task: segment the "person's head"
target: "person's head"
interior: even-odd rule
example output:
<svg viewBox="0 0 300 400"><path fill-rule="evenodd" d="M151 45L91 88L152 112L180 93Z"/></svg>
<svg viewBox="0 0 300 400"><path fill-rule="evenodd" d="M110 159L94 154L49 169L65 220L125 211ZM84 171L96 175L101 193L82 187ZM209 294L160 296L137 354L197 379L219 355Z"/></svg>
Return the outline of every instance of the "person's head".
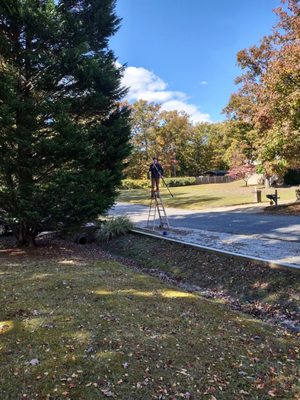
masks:
<svg viewBox="0 0 300 400"><path fill-rule="evenodd" d="M153 157L153 162L155 165L158 161L159 160L155 157Z"/></svg>

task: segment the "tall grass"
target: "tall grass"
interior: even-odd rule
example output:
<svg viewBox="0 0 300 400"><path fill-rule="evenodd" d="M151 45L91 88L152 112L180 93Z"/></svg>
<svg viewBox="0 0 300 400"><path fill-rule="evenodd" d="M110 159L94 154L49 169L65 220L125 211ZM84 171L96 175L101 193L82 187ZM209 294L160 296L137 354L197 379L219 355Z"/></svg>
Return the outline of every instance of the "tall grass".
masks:
<svg viewBox="0 0 300 400"><path fill-rule="evenodd" d="M106 241L110 240L115 237L126 234L129 230L133 228L133 224L127 217L123 216L119 217L113 217L106 220L102 222L101 226L96 232L96 240L101 241Z"/></svg>

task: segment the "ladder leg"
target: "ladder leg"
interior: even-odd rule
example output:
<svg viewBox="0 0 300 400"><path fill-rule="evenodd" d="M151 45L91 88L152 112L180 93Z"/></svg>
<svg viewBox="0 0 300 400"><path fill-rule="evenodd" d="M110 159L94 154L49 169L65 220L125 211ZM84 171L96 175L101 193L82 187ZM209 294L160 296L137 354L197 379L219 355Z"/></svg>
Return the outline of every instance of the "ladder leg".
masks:
<svg viewBox="0 0 300 400"><path fill-rule="evenodd" d="M152 229L155 230L155 224L157 216L158 216L160 224L159 226L162 228L165 226L170 229L170 226L164 206L161 198L158 191L154 191L154 198L152 199L151 200L148 217L147 226L148 228L150 225L151 219L153 216L153 222Z"/></svg>

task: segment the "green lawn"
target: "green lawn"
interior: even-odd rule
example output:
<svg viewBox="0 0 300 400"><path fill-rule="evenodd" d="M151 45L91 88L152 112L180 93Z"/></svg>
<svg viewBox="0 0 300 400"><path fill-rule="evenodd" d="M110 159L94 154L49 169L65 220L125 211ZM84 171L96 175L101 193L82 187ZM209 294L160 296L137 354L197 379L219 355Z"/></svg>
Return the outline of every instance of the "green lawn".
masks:
<svg viewBox="0 0 300 400"><path fill-rule="evenodd" d="M253 205L254 201L253 186L245 187L244 181L235 181L230 183L198 185L169 188L175 197L172 198L165 187L161 185L161 194L164 200L165 206L189 209L197 209L245 204ZM136 189L134 190L125 190L121 192L118 198L119 201L143 204L149 204L150 190L144 189ZM288 188L279 188L278 193L280 198L279 202L296 201L295 192L295 186ZM275 189L266 189L262 187L257 188L262 191L262 200L267 206L270 201L266 198L266 194L273 193Z"/></svg>
<svg viewBox="0 0 300 400"><path fill-rule="evenodd" d="M204 293L208 290L208 295L214 294L225 298L229 296L233 302L238 301L242 308L254 316L259 315L263 318L269 318L275 316L280 320L288 321L288 319L300 322L300 270L285 270L270 268L260 263L222 254L211 253L201 249L160 239L132 233L117 237L101 246L114 254L134 261L144 268L157 271L167 275L178 281L198 286Z"/></svg>
<svg viewBox="0 0 300 400"><path fill-rule="evenodd" d="M157 399L179 400L184 399L232 400L255 399L296 399L300 397L299 379L299 341L296 337L280 331L248 316L231 311L227 306L219 302L206 300L198 295L182 291L175 287L169 286L157 279L131 270L123 265L107 259L96 261L80 260L70 251L67 257L51 259L51 248L47 255L18 257L13 250L8 258L2 257L0 269L0 396L1 400L34 399L87 399L91 400L111 398L128 400Z"/></svg>

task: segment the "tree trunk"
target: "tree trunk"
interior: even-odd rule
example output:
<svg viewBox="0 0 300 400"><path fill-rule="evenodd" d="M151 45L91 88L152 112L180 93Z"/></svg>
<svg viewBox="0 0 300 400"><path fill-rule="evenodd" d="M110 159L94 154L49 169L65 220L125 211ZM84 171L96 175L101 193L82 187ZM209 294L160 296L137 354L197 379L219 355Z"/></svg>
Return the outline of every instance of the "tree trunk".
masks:
<svg viewBox="0 0 300 400"><path fill-rule="evenodd" d="M37 233L36 229L25 222L19 222L19 223L15 230L15 235L17 239L17 245L20 246L35 247L36 245L35 239L37 235Z"/></svg>
<svg viewBox="0 0 300 400"><path fill-rule="evenodd" d="M266 177L265 180L265 188L270 188L270 178Z"/></svg>

